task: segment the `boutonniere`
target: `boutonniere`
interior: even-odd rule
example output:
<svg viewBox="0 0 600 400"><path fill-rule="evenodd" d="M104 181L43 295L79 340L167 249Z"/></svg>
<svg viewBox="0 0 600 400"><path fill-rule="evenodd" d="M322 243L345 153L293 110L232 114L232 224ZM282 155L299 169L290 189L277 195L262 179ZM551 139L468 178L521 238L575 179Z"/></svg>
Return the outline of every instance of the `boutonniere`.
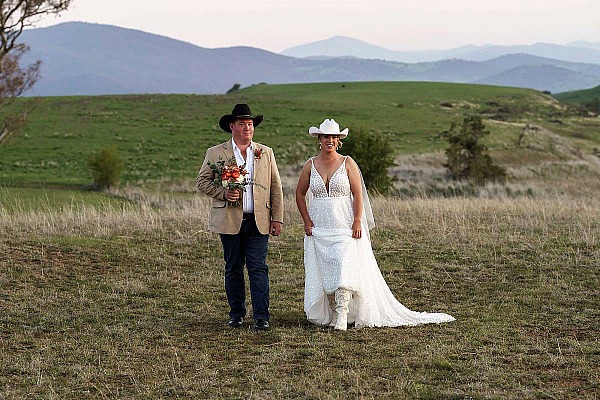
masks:
<svg viewBox="0 0 600 400"><path fill-rule="evenodd" d="M256 147L254 150L254 156L255 160L260 160L262 156L262 151L260 147Z"/></svg>

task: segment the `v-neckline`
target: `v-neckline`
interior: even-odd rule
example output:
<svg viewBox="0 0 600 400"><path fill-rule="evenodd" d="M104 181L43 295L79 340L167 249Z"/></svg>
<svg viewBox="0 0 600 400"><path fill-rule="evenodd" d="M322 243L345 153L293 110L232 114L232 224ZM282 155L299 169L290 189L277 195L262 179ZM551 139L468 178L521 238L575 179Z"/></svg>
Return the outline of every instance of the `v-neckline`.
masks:
<svg viewBox="0 0 600 400"><path fill-rule="evenodd" d="M328 184L325 181L315 165L314 161L314 157L312 160L312 166L321 180L325 188L328 197L330 197L330 188ZM339 167L337 168L331 176L329 180L330 184L333 178L338 172L345 163L347 157L343 157L343 160Z"/></svg>

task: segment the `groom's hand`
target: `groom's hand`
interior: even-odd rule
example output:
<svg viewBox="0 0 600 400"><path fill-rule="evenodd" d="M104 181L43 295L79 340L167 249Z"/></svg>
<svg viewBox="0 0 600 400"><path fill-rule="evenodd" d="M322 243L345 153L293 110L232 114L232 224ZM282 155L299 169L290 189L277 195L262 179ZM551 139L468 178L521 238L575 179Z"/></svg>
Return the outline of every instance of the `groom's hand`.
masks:
<svg viewBox="0 0 600 400"><path fill-rule="evenodd" d="M232 202L235 202L239 200L241 195L240 191L237 189L225 189L225 196L224 194L225 200Z"/></svg>
<svg viewBox="0 0 600 400"><path fill-rule="evenodd" d="M275 221L271 221L270 225L270 229L269 233L274 236L279 236L281 232L282 228L282 223Z"/></svg>

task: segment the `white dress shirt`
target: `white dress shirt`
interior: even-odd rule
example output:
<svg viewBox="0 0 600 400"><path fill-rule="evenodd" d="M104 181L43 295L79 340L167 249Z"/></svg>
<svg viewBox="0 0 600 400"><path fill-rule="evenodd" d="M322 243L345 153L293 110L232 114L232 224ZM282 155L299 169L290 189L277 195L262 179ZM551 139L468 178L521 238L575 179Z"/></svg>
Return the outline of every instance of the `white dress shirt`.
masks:
<svg viewBox="0 0 600 400"><path fill-rule="evenodd" d="M232 146L237 165L239 166L245 164L245 168L248 173L247 178L248 181L253 182L253 174L254 152L254 142L251 142L250 146L246 150L246 159L244 160L240 150L232 137ZM253 194L253 185L249 184L245 186L245 190L243 193L243 213L254 213Z"/></svg>

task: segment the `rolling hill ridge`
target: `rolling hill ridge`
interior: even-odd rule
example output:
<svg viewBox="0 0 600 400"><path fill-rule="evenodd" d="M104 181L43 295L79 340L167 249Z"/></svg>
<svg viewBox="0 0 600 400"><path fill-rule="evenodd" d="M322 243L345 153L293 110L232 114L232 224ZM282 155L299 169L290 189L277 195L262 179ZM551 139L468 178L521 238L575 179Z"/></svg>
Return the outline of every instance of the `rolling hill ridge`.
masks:
<svg viewBox="0 0 600 400"><path fill-rule="evenodd" d="M83 95L169 93L223 94L236 83L244 87L260 83L280 84L285 83L377 81L426 81L494 84L530 88L554 92L584 89L600 84L600 65L569 62L520 54L503 56L492 60L479 61L457 58L415 63L411 63L352 57L298 58L250 47L236 47L209 49L166 37L135 30L106 25L74 22L44 28L27 30L21 37L31 48L22 61L42 60L42 77L27 95ZM517 69L526 65L527 74ZM548 65L555 66L548 75Z"/></svg>

